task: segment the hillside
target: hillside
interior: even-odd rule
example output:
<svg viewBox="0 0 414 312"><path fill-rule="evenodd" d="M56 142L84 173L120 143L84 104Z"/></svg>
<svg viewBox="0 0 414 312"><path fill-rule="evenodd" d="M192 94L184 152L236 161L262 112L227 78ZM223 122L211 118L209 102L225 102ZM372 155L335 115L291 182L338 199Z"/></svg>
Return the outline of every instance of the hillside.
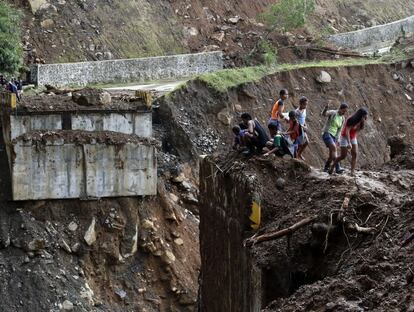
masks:
<svg viewBox="0 0 414 312"><path fill-rule="evenodd" d="M257 16L275 1L269 0L252 1L246 0L239 1L231 0L217 1L209 0L161 1L137 0L133 1L111 0L91 0L87 1L67 0L8 0L23 9L25 23L22 38L29 61L59 62L152 56L221 49L238 65L242 63L243 55L247 54L266 31ZM305 32L317 36L338 31L347 31L388 22L414 14L414 3L403 1L370 1L317 0L315 11L308 24ZM285 42L276 42L282 46Z"/></svg>

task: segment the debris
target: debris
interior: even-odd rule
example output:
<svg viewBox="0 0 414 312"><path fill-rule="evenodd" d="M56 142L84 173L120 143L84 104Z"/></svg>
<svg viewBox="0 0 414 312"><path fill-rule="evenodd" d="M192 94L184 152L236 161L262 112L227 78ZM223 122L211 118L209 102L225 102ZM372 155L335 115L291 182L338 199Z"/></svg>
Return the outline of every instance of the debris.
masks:
<svg viewBox="0 0 414 312"><path fill-rule="evenodd" d="M250 238L245 241L245 245L248 246L262 242L270 240L278 239L278 238L291 234L304 226L305 226L312 222L318 218L316 216L312 216L304 219L287 228L280 230L268 233L258 236Z"/></svg>
<svg viewBox="0 0 414 312"><path fill-rule="evenodd" d="M75 232L77 230L78 226L76 222L73 221L69 223L68 228L71 232Z"/></svg>
<svg viewBox="0 0 414 312"><path fill-rule="evenodd" d="M125 291L122 289L117 289L116 288L115 293L121 300L125 299L127 295L126 291Z"/></svg>
<svg viewBox="0 0 414 312"><path fill-rule="evenodd" d="M400 247L402 248L408 246L413 240L414 242L414 231L412 231L410 235L401 243Z"/></svg>
<svg viewBox="0 0 414 312"><path fill-rule="evenodd" d="M89 227L84 236L84 239L86 243L90 246L95 242L97 237L96 236L95 225L96 221L94 217Z"/></svg>
<svg viewBox="0 0 414 312"><path fill-rule="evenodd" d="M61 239L60 242L60 246L68 253L72 253L72 251L70 247L64 239Z"/></svg>
<svg viewBox="0 0 414 312"><path fill-rule="evenodd" d="M73 309L74 307L73 303L71 301L67 300L65 300L62 304L62 308L63 310L67 310L68 311Z"/></svg>
<svg viewBox="0 0 414 312"><path fill-rule="evenodd" d="M174 243L179 246L183 245L184 243L184 241L180 238L178 238L174 240Z"/></svg>

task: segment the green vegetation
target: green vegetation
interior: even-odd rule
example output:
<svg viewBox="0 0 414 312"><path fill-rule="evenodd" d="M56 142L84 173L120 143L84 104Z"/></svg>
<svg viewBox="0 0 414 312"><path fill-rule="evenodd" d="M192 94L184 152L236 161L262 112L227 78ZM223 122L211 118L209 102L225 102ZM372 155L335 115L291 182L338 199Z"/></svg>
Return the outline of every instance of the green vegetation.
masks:
<svg viewBox="0 0 414 312"><path fill-rule="evenodd" d="M229 88L237 86L248 82L257 81L268 75L280 72L298 69L319 67L323 68L330 67L339 67L385 63L383 59L362 58L356 59L328 60L313 62L309 62L294 64L283 64L271 66L264 66L248 67L236 69L229 69L201 75L196 78L206 83L206 84L220 92L224 92Z"/></svg>
<svg viewBox="0 0 414 312"><path fill-rule="evenodd" d="M259 48L262 53L263 59L264 64L268 66L276 65L277 61L277 49L270 41L263 39L259 42Z"/></svg>
<svg viewBox="0 0 414 312"><path fill-rule="evenodd" d="M315 3L314 0L282 0L277 3L270 6L269 9L260 16L263 21L267 24L267 26L273 30L289 31L304 26L306 22L307 18L313 11L315 7Z"/></svg>
<svg viewBox="0 0 414 312"><path fill-rule="evenodd" d="M20 40L21 18L20 12L10 5L0 0L0 72L11 74L15 74L20 68L22 64L22 48Z"/></svg>

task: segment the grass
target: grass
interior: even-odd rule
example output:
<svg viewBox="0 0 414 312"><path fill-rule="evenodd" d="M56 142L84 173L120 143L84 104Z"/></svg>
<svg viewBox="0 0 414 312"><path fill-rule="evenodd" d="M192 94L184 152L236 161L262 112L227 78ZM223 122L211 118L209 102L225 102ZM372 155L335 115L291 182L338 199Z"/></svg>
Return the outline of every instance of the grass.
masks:
<svg viewBox="0 0 414 312"><path fill-rule="evenodd" d="M249 82L257 81L268 75L297 69L321 67L336 67L351 66L386 63L382 59L378 58L377 59L369 58L360 58L356 59L328 60L313 62L307 62L295 64L282 64L271 66L272 67L262 66L249 67L234 69L228 69L219 71L212 73L203 74L197 77L197 78L218 91L223 92L230 88Z"/></svg>

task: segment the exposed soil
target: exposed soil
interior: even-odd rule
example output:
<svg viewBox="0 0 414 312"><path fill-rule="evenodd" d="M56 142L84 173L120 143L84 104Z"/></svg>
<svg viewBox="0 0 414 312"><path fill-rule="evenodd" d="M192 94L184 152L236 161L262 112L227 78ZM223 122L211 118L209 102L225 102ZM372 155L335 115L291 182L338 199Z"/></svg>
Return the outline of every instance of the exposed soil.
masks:
<svg viewBox="0 0 414 312"><path fill-rule="evenodd" d="M414 93L407 90L414 73L414 69L410 67L401 68L401 64L394 65L377 65L325 68L308 68L279 73L268 76L256 82L248 83L230 89L223 93L211 88L202 81L198 80L190 82L187 86L160 100L157 114L167 130L167 137L162 140L171 145L171 152L186 160L197 154L228 152L232 143L232 126L241 122L239 115L246 111L256 118L266 127L272 106L278 95L279 89L286 88L290 91L290 97L285 106L285 112L293 109L303 95L309 99L307 113L308 133L311 144L304 154L308 163L318 167L322 165L327 153L326 148L320 137L325 118L320 115L326 105L335 110L343 100L350 105L350 114L363 105L371 111L366 128L358 137L360 153L359 162L363 167L382 164L389 159L388 138L395 135L404 134L410 142L413 136L412 122L414 115L414 107L413 103ZM323 69L332 76L332 83L320 84L315 80ZM226 115L230 121L226 124L219 120L219 113ZM187 147L193 145L196 151Z"/></svg>
<svg viewBox="0 0 414 312"><path fill-rule="evenodd" d="M413 307L413 268L414 242L402 248L402 243L413 230L414 219L412 213L413 204L414 170L406 169L406 159L413 160L412 150L408 149L392 161L372 171L362 171L354 178L347 176L331 176L318 170L312 169L299 160L247 160L229 155L216 160L219 167L226 168L227 183L237 182L240 187L245 182L238 177L242 175L253 185L251 190L260 194L262 210L262 225L257 233L245 232L245 238L284 229L308 217L316 216L313 222L288 236L248 246L255 264L262 272L262 282L259 286L263 311L411 311ZM372 234L357 233L347 226L355 223L362 227L372 228ZM346 197L350 198L349 206L342 212L342 218L337 217ZM207 254L212 242L205 235L202 243ZM239 300L245 300L241 288L238 293L228 293L229 296L238 296ZM248 277L252 268L242 268L248 272L240 272L240 276ZM207 268L204 278L211 278L212 271ZM232 227L236 238L241 225ZM242 245L236 258L243 257ZM236 209L244 208L248 203L241 203ZM208 303L204 303L204 310L208 312Z"/></svg>
<svg viewBox="0 0 414 312"><path fill-rule="evenodd" d="M71 130L45 131L41 130L35 131L27 132L14 139L12 143L21 142L27 142L29 141L33 144L37 144L42 141L45 144L56 141L65 143L86 144L96 143L108 145L120 145L128 143L143 144L150 144L155 145L156 143L155 139L146 138L142 138L136 135L126 134L110 131L98 131L100 132L93 131Z"/></svg>
<svg viewBox="0 0 414 312"><path fill-rule="evenodd" d="M146 110L148 109L143 102L143 101L136 99L132 96L127 95L121 96L113 96L110 103L103 105L86 106L76 103L72 98L71 92L69 92L65 95L43 94L34 96L24 97L22 99L18 104L18 110L22 112L57 112L55 111L64 112L91 111L104 111L102 110L123 111Z"/></svg>
<svg viewBox="0 0 414 312"><path fill-rule="evenodd" d="M220 49L226 53L226 66L237 66L260 61L260 55L251 55L251 51L268 31L260 22L259 14L275 1L263 0L253 2L245 0L241 1L227 0L218 2L209 0L202 1L194 0L161 2L142 0L131 2L119 1L95 1L81 2L74 0L51 0L34 14L26 0L9 0L24 11L25 15L22 39L29 63L38 62L61 62L165 55L186 52L197 52ZM286 46L306 45L318 37L341 31L348 31L393 21L414 14L414 4L402 0L388 1L349 1L337 0L333 1L317 0L315 13L310 18L305 28L286 34L274 33L269 38L279 49L279 61L286 62L303 57L303 53L296 54L296 51L280 49ZM324 54L318 54L322 58L331 57Z"/></svg>

